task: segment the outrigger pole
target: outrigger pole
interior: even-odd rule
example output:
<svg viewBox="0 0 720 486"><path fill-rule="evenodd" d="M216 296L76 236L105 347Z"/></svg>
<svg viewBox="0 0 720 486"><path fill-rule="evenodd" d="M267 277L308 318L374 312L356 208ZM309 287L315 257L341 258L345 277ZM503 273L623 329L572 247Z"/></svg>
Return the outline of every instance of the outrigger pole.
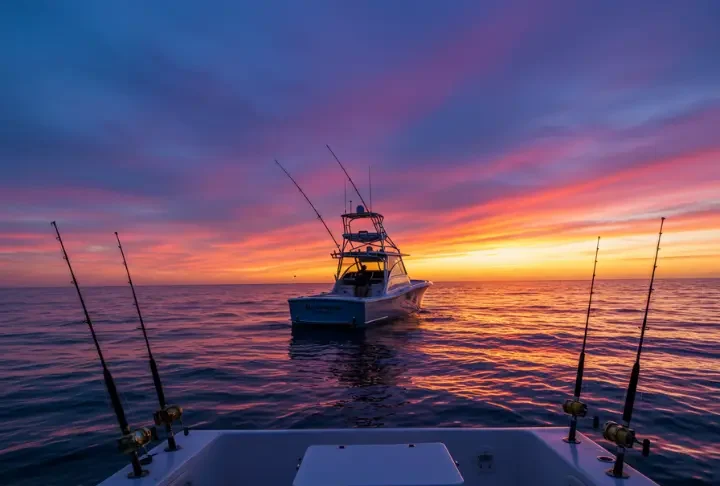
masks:
<svg viewBox="0 0 720 486"><path fill-rule="evenodd" d="M600 236L598 236L591 283L589 300L582 346L579 358L573 399L567 399L563 406L564 411L571 416L571 422L568 437L564 440L569 443L574 444L580 443L576 438L577 421L578 417L584 417L587 412L587 405L579 401L581 394L584 369L585 353L591 308L594 285L596 274L597 259L599 250Z"/></svg>
<svg viewBox="0 0 720 486"><path fill-rule="evenodd" d="M617 478L624 478L628 476L623 471L626 448L632 448L635 443L639 442L636 438L635 431L629 427L632 416L639 378L640 366L640 360L644 337L647 326L647 321L657 264L663 225L666 218L662 217L654 261L641 331L635 362L633 366L627 390L622 419L623 425L610 421L606 423L603 432L604 438L617 444L617 454L613 468L606 471L607 475ZM642 443L642 452L643 456L649 455L650 441L646 438Z"/></svg>
<svg viewBox="0 0 720 486"><path fill-rule="evenodd" d="M347 177L364 206L369 212L370 208L364 200L362 196L346 169L332 150L329 145L326 144L326 146L337 162Z"/></svg>
<svg viewBox="0 0 720 486"><path fill-rule="evenodd" d="M322 223L333 241L338 250L341 251L341 247L335 238L333 234L316 208L302 189L299 185L285 168L275 158L275 162L294 184L299 191L303 196L315 212L318 218Z"/></svg>
<svg viewBox="0 0 720 486"><path fill-rule="evenodd" d="M70 272L73 284L77 292L85 317L85 322L88 326L102 367L104 380L122 435L118 441L121 451L130 456L132 471L129 475L130 478L138 478L146 475L147 471L142 469L137 450L151 440L151 432L146 429L139 429L132 434L113 378L107 366L96 335L80 289L55 221L50 223L55 228L56 238L60 244L64 260L66 261Z"/></svg>
<svg viewBox="0 0 720 486"><path fill-rule="evenodd" d="M152 354L145 326L132 280L121 242L120 243L118 232L114 232L122 258L123 264L126 270L128 280L132 293L136 310L138 315L148 354L150 367L155 388L160 407L160 410L154 414L154 420L157 425L165 425L168 443L168 447L166 450L170 452L178 450L172 427L173 422L180 419L182 415L182 409L177 406L167 406L163 389L157 365Z"/></svg>

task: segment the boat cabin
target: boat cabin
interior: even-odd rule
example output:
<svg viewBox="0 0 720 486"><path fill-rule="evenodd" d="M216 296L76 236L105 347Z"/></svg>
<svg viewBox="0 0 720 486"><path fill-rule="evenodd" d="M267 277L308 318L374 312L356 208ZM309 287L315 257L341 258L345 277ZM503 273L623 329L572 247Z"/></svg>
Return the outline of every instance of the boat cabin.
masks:
<svg viewBox="0 0 720 486"><path fill-rule="evenodd" d="M402 259L402 254L368 251L364 253L349 252L340 256L338 275L332 293L360 297L371 297L380 296L411 284Z"/></svg>

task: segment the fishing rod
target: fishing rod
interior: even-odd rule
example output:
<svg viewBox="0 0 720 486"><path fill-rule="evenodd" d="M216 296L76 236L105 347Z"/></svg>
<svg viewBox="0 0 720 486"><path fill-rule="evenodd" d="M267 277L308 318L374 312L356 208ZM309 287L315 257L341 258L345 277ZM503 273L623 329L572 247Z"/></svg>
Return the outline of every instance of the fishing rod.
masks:
<svg viewBox="0 0 720 486"><path fill-rule="evenodd" d="M157 366L152 353L146 329L139 305L138 301L122 245L119 238L118 232L114 232L122 258L123 264L126 270L128 280L132 293L136 310L138 315L148 354L150 367L154 385L158 398L160 409L154 415L154 422L158 425L165 425L167 435L168 447L166 451L171 452L179 449L176 443L172 427L173 422L181 419L182 413L182 408L178 406L167 406L161 381Z"/></svg>
<svg viewBox="0 0 720 486"><path fill-rule="evenodd" d="M143 428L131 433L115 383L106 363L83 297L59 232L56 222L52 220L51 225L55 228L56 238L60 244L64 260L66 261L70 272L73 284L76 290L84 313L85 319L91 333L94 344L103 369L104 380L122 435L118 441L119 449L130 456L132 471L127 477L138 478L147 475L149 471L143 470L137 451L151 440L152 435L150 430Z"/></svg>
<svg viewBox="0 0 720 486"><path fill-rule="evenodd" d="M275 162L281 169L290 179L306 200L310 205L315 212L318 218L322 223L333 241L338 250L342 250L340 246L333 234L316 208L302 189L299 185L286 169L275 158Z"/></svg>
<svg viewBox="0 0 720 486"><path fill-rule="evenodd" d="M597 259L599 250L600 236L598 236L592 276L586 320L582 345L579 358L573 399L566 400L563 406L563 410L571 416L571 422L568 437L563 440L569 443L576 444L580 442L576 438L577 421L578 417L584 417L587 412L587 405L580 401L584 369L585 353L591 308L594 285L596 274Z"/></svg>
<svg viewBox="0 0 720 486"><path fill-rule="evenodd" d="M629 476L623 472L623 468L626 449L632 448L634 444L639 442L636 438L635 431L630 426L638 384L640 368L640 360L645 333L647 326L647 320L657 265L663 226L665 218L662 216L651 277L638 347L627 390L622 419L623 425L610 421L605 424L603 434L604 438L617 444L617 453L615 462L613 467L607 471L608 475L617 478L626 478ZM646 438L642 443L642 455L648 457L651 442Z"/></svg>
<svg viewBox="0 0 720 486"><path fill-rule="evenodd" d="M326 144L326 146L337 162L347 177L355 191L358 195L360 199L363 204L363 206L369 210L369 206L367 205L357 187L354 183L352 179L347 171L336 155L332 150L329 145ZM352 211L352 206L351 209Z"/></svg>

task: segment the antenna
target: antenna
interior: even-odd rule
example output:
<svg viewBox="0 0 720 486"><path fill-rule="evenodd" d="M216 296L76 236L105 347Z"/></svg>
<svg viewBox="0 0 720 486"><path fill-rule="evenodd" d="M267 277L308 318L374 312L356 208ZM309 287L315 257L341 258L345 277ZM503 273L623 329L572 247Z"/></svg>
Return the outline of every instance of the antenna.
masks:
<svg viewBox="0 0 720 486"><path fill-rule="evenodd" d="M370 205L369 209L371 213L372 211L372 186L371 171L371 167L369 164L368 169L369 193Z"/></svg>
<svg viewBox="0 0 720 486"><path fill-rule="evenodd" d="M573 399L567 399L563 405L563 409L567 415L571 415L571 422L568 437L563 441L573 444L580 443L576 438L577 421L578 417L584 417L587 412L587 405L579 401L581 395L585 356L585 352L591 307L595 277L596 275L597 258L599 250L600 236L598 236L592 276L588 306L584 333L581 351L579 357L575 386Z"/></svg>
<svg viewBox="0 0 720 486"><path fill-rule="evenodd" d="M329 145L325 145L338 163L347 177L355 191L358 195L365 208L369 208L369 207L364 200L358 189L349 175L345 168L332 150Z"/></svg>
<svg viewBox="0 0 720 486"><path fill-rule="evenodd" d="M610 421L604 425L603 437L617 445L617 454L613 468L606 471L607 475L617 478L626 478L629 476L623 472L623 468L626 449L632 448L634 444L639 442L636 438L635 431L630 426L639 377L641 352L647 325L647 320L657 264L663 225L665 218L662 216L649 288L639 342L635 362L633 366L627 390L623 414L623 425ZM642 443L642 454L647 457L649 455L650 441L646 438Z"/></svg>
<svg viewBox="0 0 720 486"><path fill-rule="evenodd" d="M132 471L127 477L138 478L147 475L149 471L142 469L137 451L151 440L153 434L150 430L145 428L139 429L132 433L126 418L123 407L112 376L107 366L81 292L57 226L54 220L51 224L54 228L56 233L56 239L60 242L63 258L67 263L71 276L73 284L77 292L85 317L85 322L88 326L102 367L104 380L122 435L118 441L119 449L130 456Z"/></svg>
<svg viewBox="0 0 720 486"><path fill-rule="evenodd" d="M318 218L322 223L339 251L341 248L331 231L320 214L316 208L312 203L308 197L298 184L284 167L275 158L275 162L281 169L290 179L294 184L315 212Z"/></svg>
<svg viewBox="0 0 720 486"><path fill-rule="evenodd" d="M119 238L118 232L114 232L126 271L134 302L136 308L149 357L149 363L160 408L154 415L154 421L156 425L165 425L167 435L168 447L166 451L170 452L178 450L172 428L173 421L181 420L182 412L182 408L178 406L167 406L161 381L156 363L152 354L145 326L132 280L122 245Z"/></svg>
<svg viewBox="0 0 720 486"><path fill-rule="evenodd" d="M348 213L347 212L347 182L348 181L344 180L344 214Z"/></svg>

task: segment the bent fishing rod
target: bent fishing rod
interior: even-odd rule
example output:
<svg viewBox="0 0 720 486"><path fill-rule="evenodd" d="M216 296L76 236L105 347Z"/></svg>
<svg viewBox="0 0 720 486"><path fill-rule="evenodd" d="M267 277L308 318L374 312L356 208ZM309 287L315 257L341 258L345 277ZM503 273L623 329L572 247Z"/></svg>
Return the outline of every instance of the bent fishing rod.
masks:
<svg viewBox="0 0 720 486"><path fill-rule="evenodd" d="M355 191L358 195L365 208L369 210L371 209L366 203L354 182L345 168L328 144L326 146L345 174L350 182Z"/></svg>
<svg viewBox="0 0 720 486"><path fill-rule="evenodd" d="M277 159L275 159L275 162L280 168L288 177L293 183L308 203L312 208L330 236L338 250L341 251L341 247L326 223L318 211L309 198L299 185L286 169L281 165Z"/></svg>
<svg viewBox="0 0 720 486"><path fill-rule="evenodd" d="M64 260L66 261L71 275L72 281L80 301L85 317L85 322L88 326L102 367L104 380L122 435L118 442L120 450L130 456L132 471L127 477L138 478L147 475L147 471L142 469L138 453L139 449L150 441L151 435L150 431L146 429L139 429L132 433L126 418L124 410L113 378L108 368L105 360L77 280L56 223L52 220L51 225L55 228L56 238L60 244Z"/></svg>
<svg viewBox="0 0 720 486"><path fill-rule="evenodd" d="M139 320L144 339L146 344L153 381L160 407L159 411L155 412L154 419L156 425L165 425L167 435L168 447L166 451L174 451L178 450L172 427L173 422L180 419L182 415L182 409L177 406L167 406L162 384L157 366L152 353L143 317L140 308L122 245L119 238L118 232L114 232L122 258L122 261L125 268Z"/></svg>
<svg viewBox="0 0 720 486"><path fill-rule="evenodd" d="M603 437L617 445L617 453L615 462L613 467L607 471L608 475L617 478L624 478L629 477L623 471L626 449L632 448L635 443L639 443L634 430L630 428L630 424L632 416L639 378L641 353L647 326L647 321L657 265L663 226L665 218L662 216L658 238L649 288L646 303L640 337L635 360L628 385L622 418L623 425L610 421L605 424ZM642 456L649 456L650 441L646 438L642 443Z"/></svg>
<svg viewBox="0 0 720 486"><path fill-rule="evenodd" d="M576 437L577 421L578 417L584 417L587 412L587 405L580 401L584 369L586 344L589 326L589 320L591 312L592 299L598 258L600 236L598 236L592 277L583 340L581 350L579 357L573 399L566 400L563 406L564 411L571 416L571 422L568 437L563 440L569 443L575 444L579 443Z"/></svg>

